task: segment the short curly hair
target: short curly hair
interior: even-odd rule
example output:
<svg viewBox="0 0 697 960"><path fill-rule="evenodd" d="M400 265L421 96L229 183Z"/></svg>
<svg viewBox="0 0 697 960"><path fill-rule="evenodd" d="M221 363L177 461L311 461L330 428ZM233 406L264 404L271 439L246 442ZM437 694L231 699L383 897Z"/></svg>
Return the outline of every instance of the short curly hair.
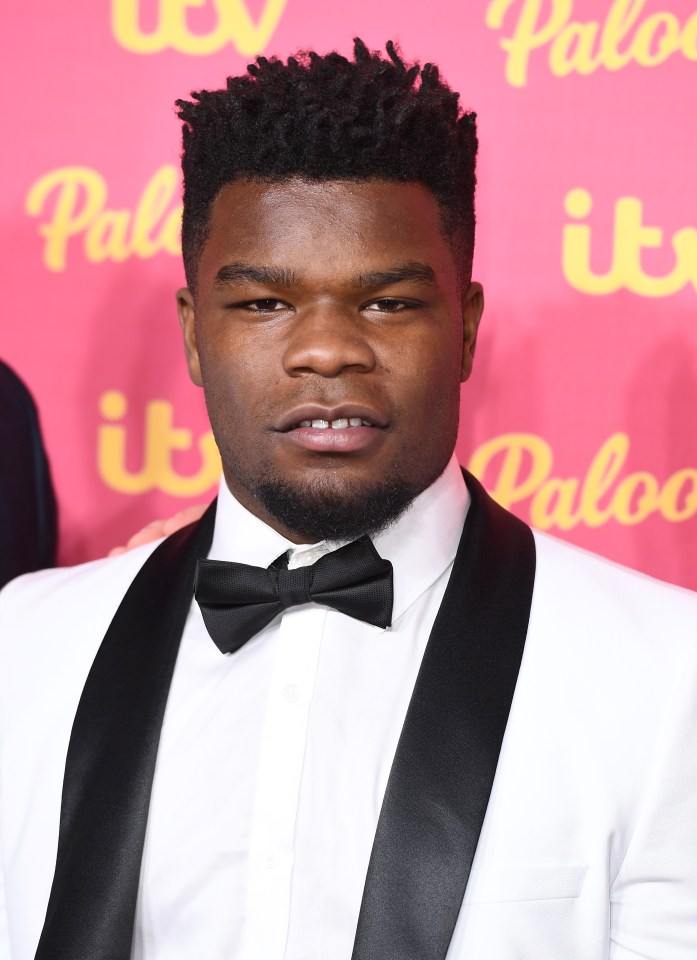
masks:
<svg viewBox="0 0 697 960"><path fill-rule="evenodd" d="M287 61L259 56L244 75L228 78L226 89L193 92L191 101L177 100L178 115L183 122L183 149L184 203L182 227L183 260L188 284L195 292L198 261L208 234L212 205L223 186L239 178L276 182L298 177L312 181L377 179L424 184L439 204L444 233L453 246L461 274L469 282L474 244L474 202L477 143L475 113L461 110L459 96L443 81L435 64L405 64L393 41L386 44L387 60L355 38L353 61L333 52L323 56L311 51L289 57Z"/></svg>

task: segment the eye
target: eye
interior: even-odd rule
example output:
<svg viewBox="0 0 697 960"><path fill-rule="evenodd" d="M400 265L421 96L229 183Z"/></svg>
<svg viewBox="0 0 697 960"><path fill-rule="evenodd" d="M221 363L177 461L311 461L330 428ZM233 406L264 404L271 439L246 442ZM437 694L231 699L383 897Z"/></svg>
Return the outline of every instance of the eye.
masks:
<svg viewBox="0 0 697 960"><path fill-rule="evenodd" d="M402 300L394 298L381 298L376 300L372 301L365 305L362 309L370 312L391 313L401 312L419 305L411 301Z"/></svg>
<svg viewBox="0 0 697 960"><path fill-rule="evenodd" d="M233 308L246 310L253 313L258 313L267 314L280 312L289 308L289 306L286 302L273 298L263 298L250 301L236 303L231 305Z"/></svg>

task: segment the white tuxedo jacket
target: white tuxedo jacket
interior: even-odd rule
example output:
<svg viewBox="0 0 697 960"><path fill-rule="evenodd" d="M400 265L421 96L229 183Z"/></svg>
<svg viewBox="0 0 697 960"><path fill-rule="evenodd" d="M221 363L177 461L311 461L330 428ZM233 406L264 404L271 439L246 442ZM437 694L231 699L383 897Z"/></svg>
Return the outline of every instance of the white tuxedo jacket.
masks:
<svg viewBox="0 0 697 960"><path fill-rule="evenodd" d="M447 954L448 960L694 960L697 956L697 596L625 569L540 534L535 534L537 562L527 639L496 774L470 877ZM0 827L4 892L0 896L0 960L32 960L41 933L54 871L65 758L77 705L95 654L123 596L155 544L117 558L19 578L0 595Z"/></svg>

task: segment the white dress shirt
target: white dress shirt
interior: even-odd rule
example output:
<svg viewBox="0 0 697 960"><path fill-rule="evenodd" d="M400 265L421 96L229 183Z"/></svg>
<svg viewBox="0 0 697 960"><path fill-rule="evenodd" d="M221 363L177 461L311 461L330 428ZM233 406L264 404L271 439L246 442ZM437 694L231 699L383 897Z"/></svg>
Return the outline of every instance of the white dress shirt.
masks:
<svg viewBox="0 0 697 960"><path fill-rule="evenodd" d="M185 628L165 716L148 821L132 960L346 960L351 954L368 863L386 783L421 659L448 581L470 499L455 459L394 525L373 538L377 550L394 568L393 624L386 630L353 619L322 605L308 604L287 610L236 653L223 656L208 635L197 604L193 603ZM221 484L211 558L265 566L290 549L290 567L311 563L339 544L294 545L245 510Z"/></svg>

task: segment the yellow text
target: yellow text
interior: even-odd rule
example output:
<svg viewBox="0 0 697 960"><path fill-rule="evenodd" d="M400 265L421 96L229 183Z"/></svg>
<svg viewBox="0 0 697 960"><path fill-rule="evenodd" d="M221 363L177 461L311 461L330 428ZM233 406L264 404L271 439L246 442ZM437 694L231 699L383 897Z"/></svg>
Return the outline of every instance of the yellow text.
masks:
<svg viewBox="0 0 697 960"><path fill-rule="evenodd" d="M100 413L106 422L99 426L97 459L99 476L108 487L121 493L134 495L156 490L175 496L190 497L201 495L217 485L221 474L221 461L212 433L208 431L199 438L197 443L201 466L192 474L182 474L174 469L172 455L174 451L189 451L195 446L191 430L175 427L172 403L162 400L151 400L145 406L144 447L140 469L130 472L126 465L127 440L127 427L123 421L128 411L127 399L120 391L109 391L100 398Z"/></svg>
<svg viewBox="0 0 697 960"><path fill-rule="evenodd" d="M666 11L645 14L646 0L615 0L607 5L607 15L603 21L573 19L574 0L492 0L486 12L486 23L489 28L500 31L508 14L511 14L512 32L499 41L506 54L506 78L511 85L521 87L526 86L531 55L546 49L549 69L554 76L563 77L573 74L590 75L600 68L616 72L632 62L645 67L652 67L663 63L678 52L690 61L697 61L697 11L693 11L682 23L674 12Z"/></svg>
<svg viewBox="0 0 697 960"><path fill-rule="evenodd" d="M662 248L664 241L664 231L658 227L645 225L642 201L634 197L622 197L615 202L612 261L605 273L594 273L591 268L591 227L586 223L569 223L564 226L562 248L562 267L565 278L574 289L593 295L606 295L624 289L645 297L661 297L673 294L690 284L697 292L697 229L688 227L678 230L671 239L674 256L674 267L664 276L649 275L642 266L642 250ZM567 193L565 200L566 213L576 221L583 221L592 211L592 196L585 189L573 189Z"/></svg>
<svg viewBox="0 0 697 960"><path fill-rule="evenodd" d="M529 500L529 521L539 529L571 530L580 524L594 528L613 520L622 525L636 525L656 513L671 522L683 522L697 515L697 468L680 469L662 482L649 471L624 472L630 446L629 436L621 432L610 436L594 457L584 477L560 477L553 474L553 452L547 441L537 435L525 433L512 433L495 437L481 445L470 458L469 469L484 480L493 497L506 509Z"/></svg>
<svg viewBox="0 0 697 960"><path fill-rule="evenodd" d="M158 25L149 32L142 31L140 24L140 0L112 0L111 17L113 35L119 44L130 52L141 54L155 54L169 48L189 55L207 55L217 52L230 43L244 56L254 56L264 51L278 24L288 0L267 0L257 23L252 20L244 0L159 0ZM208 33L192 32L187 22L187 10L192 8L213 8L215 20L215 26Z"/></svg>
<svg viewBox="0 0 697 960"><path fill-rule="evenodd" d="M83 253L88 261L96 263L107 261L121 262L131 257L148 258L163 251L173 255L180 254L181 205L178 201L178 174L174 165L166 165L158 169L145 186L133 210L108 208L108 185L102 175L92 168L79 166L62 167L41 177L31 188L26 199L26 212L32 217L42 217L38 232L45 238L43 260L49 270L58 272L66 270L70 241L81 240Z"/></svg>

